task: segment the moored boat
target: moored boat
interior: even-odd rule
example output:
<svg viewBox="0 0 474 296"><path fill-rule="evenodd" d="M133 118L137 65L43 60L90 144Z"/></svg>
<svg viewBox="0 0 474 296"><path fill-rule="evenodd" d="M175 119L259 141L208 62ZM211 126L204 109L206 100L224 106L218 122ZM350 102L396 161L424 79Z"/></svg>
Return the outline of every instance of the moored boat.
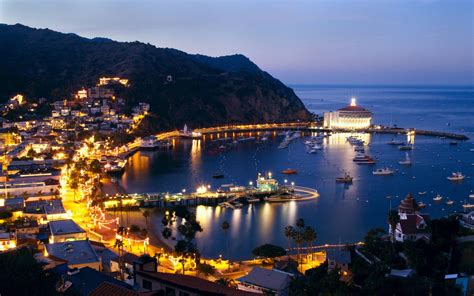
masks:
<svg viewBox="0 0 474 296"><path fill-rule="evenodd" d="M344 173L346 174L342 177L337 177L336 180L337 183L352 183L353 179L353 177L351 177L348 173Z"/></svg>
<svg viewBox="0 0 474 296"><path fill-rule="evenodd" d="M297 170L288 168L289 169L282 170L282 173L285 174L297 174Z"/></svg>
<svg viewBox="0 0 474 296"><path fill-rule="evenodd" d="M375 164L375 160L369 156L365 154L361 153L357 153L355 157L353 158L353 162L357 163L358 164Z"/></svg>
<svg viewBox="0 0 474 296"><path fill-rule="evenodd" d="M441 195L437 194L436 197L433 198L434 201L441 201L443 198Z"/></svg>
<svg viewBox="0 0 474 296"><path fill-rule="evenodd" d="M395 172L391 169L387 167L383 168L381 168L377 169L371 173L374 175L393 175L394 173Z"/></svg>
<svg viewBox="0 0 474 296"><path fill-rule="evenodd" d="M460 172L453 172L452 175L447 177L448 180L453 181L461 181L466 177Z"/></svg>

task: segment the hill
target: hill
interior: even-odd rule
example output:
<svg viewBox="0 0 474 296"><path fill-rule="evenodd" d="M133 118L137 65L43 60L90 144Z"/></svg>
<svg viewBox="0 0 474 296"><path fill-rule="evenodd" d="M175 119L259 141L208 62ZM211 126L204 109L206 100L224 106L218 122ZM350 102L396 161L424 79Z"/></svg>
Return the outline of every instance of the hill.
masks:
<svg viewBox="0 0 474 296"><path fill-rule="evenodd" d="M150 103L153 115L146 125L152 129L164 129L180 127L185 123L193 127L230 123L275 122L302 120L309 120L310 114L292 90L260 68L243 55L212 57L200 55L191 55L175 49L165 48L158 48L152 45L139 42L118 42L103 38L86 39L75 34L65 34L46 29L36 29L21 25L10 25L0 24L0 80L0 100L4 101L17 92L32 98L44 97L51 101L65 98L82 86L93 86L101 76L117 76L129 79L130 86L120 93L131 105L141 101ZM170 74L173 82L166 82Z"/></svg>

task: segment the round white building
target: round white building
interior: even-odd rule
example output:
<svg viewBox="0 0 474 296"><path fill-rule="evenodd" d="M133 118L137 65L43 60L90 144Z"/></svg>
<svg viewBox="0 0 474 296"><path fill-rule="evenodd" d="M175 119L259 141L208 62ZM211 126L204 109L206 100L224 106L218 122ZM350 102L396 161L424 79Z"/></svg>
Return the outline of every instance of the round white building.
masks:
<svg viewBox="0 0 474 296"><path fill-rule="evenodd" d="M348 130L359 130L366 129L370 127L372 122L372 113L368 110L362 107L356 105L356 98L351 98L351 101L349 105L334 112L324 112L324 127L333 129Z"/></svg>

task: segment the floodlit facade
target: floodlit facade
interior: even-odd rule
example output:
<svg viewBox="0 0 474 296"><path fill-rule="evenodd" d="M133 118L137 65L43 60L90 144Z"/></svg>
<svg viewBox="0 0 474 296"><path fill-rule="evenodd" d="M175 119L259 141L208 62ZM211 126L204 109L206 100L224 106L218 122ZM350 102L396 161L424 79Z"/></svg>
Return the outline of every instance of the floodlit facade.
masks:
<svg viewBox="0 0 474 296"><path fill-rule="evenodd" d="M372 113L368 110L362 107L357 106L356 99L352 98L349 105L334 112L330 111L324 113L324 127L333 129L350 130L361 130L366 129L370 127L372 123Z"/></svg>

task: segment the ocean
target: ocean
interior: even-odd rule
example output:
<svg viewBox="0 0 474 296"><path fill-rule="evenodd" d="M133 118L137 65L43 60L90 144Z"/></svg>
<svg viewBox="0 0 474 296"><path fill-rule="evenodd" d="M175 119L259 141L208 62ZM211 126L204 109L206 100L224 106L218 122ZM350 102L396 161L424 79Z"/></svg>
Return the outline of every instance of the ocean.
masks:
<svg viewBox="0 0 474 296"><path fill-rule="evenodd" d="M178 140L172 151L141 151L132 156L121 179L122 184L128 192L178 192L184 189L191 191L203 184L210 184L214 189L223 184L233 183L243 185L255 180L258 172L272 172L274 177L281 182L285 179L298 185L314 188L321 194L316 200L282 203L266 203L247 205L238 210L200 206L195 209L204 231L197 236L198 247L204 256L222 256L238 260L250 258L252 249L264 243L271 243L286 247L287 241L283 233L284 227L295 223L296 219L302 218L316 229L318 236L315 245L330 243L349 243L361 241L368 230L375 227L387 228L386 215L391 208L395 208L408 193L412 192L418 201L422 201L428 205L424 211L435 218L444 216L450 213L463 211L462 204L470 201L468 195L473 192L474 162L473 142L474 132L474 87L368 86L292 86L309 110L318 114L346 106L352 96L356 97L358 104L372 111L375 123L384 125L453 132L465 134L471 138L455 146L449 145L450 140L433 137L416 136L414 150L408 152L414 165L407 167L400 166L397 162L405 158L405 153L386 143L394 139L405 141L406 135L361 135L370 144L366 151L378 160L373 167L356 165L352 161L354 150L345 139L347 135L337 134L331 136L324 144L322 150L315 154L307 154L303 139L296 140L286 149L276 149L283 138L275 136L262 144L251 142L240 143L233 149L223 152L216 152L216 143L209 141ZM336 184L335 178L342 175L342 171L349 171L354 178L353 185ZM375 176L371 173L376 167L392 167L395 171L394 176ZM445 178L457 170L468 176L462 183L452 183ZM286 176L280 171L287 168L293 168L298 171L298 175ZM161 227L161 215L158 211L150 220ZM230 229L225 233L220 227L225 220L230 223ZM216 172L223 172L225 179L211 179ZM438 194L444 197L442 202L434 202L432 198ZM454 200L454 205L446 205L447 200ZM417 194L424 191L428 192L424 195Z"/></svg>

